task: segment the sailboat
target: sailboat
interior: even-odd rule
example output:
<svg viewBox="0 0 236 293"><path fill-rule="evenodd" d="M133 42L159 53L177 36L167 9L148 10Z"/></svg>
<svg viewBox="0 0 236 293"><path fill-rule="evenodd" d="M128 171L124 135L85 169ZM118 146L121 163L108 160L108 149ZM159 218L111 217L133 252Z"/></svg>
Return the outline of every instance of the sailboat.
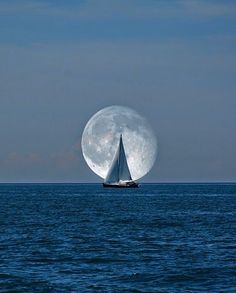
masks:
<svg viewBox="0 0 236 293"><path fill-rule="evenodd" d="M127 161L125 152L122 138L122 134L121 133L118 148L115 154L113 161L106 177L103 184L104 187L115 187L119 188L124 187L132 188L134 187L138 187L138 183L133 180L131 176Z"/></svg>

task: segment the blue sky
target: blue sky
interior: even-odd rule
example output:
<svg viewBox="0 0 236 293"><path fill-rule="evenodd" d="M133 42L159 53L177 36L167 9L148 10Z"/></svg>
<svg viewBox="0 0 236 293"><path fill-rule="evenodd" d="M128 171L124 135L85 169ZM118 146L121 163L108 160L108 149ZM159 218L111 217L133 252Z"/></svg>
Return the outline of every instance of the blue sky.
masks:
<svg viewBox="0 0 236 293"><path fill-rule="evenodd" d="M0 160L0 182L71 182L100 181L88 168L83 161L79 142L85 124L92 114L103 107L115 104L125 105L133 108L148 118L156 133L159 141L159 154L153 170L145 177L143 181L235 181L236 166L235 157L236 140L235 136L236 48L236 1L187 0L183 1L134 0L126 1L122 0L58 1L4 1L0 0L0 135L1 139Z"/></svg>
<svg viewBox="0 0 236 293"><path fill-rule="evenodd" d="M132 40L136 39L141 40L150 40L154 41L172 38L185 38L192 39L198 37L213 35L221 35L232 36L235 32L235 22L234 18L236 10L234 1L197 1L193 0L185 1L177 1L173 0L167 1L150 0L146 1L133 0L127 1L97 0L83 1L15 1L9 0L0 2L0 8L1 42L10 44L27 45L38 43L49 44L53 43L72 42L71 43L88 40Z"/></svg>

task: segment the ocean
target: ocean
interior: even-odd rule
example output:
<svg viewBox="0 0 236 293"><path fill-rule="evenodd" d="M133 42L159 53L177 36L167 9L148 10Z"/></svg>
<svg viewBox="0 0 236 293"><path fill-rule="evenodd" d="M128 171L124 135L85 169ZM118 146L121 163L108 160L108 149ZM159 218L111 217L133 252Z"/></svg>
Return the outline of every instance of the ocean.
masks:
<svg viewBox="0 0 236 293"><path fill-rule="evenodd" d="M0 292L164 292L232 292L236 292L236 184L141 184L139 189L105 189L99 184L0 184Z"/></svg>

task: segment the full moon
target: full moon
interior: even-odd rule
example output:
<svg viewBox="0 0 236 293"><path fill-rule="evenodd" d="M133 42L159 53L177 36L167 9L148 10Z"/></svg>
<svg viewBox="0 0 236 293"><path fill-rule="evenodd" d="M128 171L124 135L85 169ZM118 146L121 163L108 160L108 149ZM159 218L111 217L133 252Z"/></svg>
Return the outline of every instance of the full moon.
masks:
<svg viewBox="0 0 236 293"><path fill-rule="evenodd" d="M157 141L153 131L147 121L139 114L135 111L129 108L121 106L110 106L99 111L91 117L86 125L82 135L82 152L85 160L90 168L98 175L103 178L105 178L111 165L119 143L120 134L122 134L123 142L128 164L132 178L135 180L139 179L148 173L152 167L155 161L157 153Z"/></svg>

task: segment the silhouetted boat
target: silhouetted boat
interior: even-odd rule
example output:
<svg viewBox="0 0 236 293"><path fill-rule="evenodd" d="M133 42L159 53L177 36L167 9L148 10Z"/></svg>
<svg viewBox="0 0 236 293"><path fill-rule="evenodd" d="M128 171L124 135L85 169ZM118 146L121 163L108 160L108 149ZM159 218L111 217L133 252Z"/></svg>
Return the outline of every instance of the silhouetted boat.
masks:
<svg viewBox="0 0 236 293"><path fill-rule="evenodd" d="M104 187L125 188L133 188L138 187L138 183L133 180L131 176L130 171L128 166L124 148L123 144L122 135L120 135L119 145L112 163L107 175L103 184Z"/></svg>

